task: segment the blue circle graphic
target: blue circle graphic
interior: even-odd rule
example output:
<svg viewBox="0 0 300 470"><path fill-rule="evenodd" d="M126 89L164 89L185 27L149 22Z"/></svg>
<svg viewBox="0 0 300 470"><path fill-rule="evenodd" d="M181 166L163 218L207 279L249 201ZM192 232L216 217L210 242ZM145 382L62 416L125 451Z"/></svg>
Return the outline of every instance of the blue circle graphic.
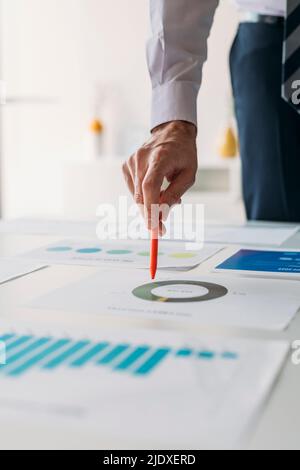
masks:
<svg viewBox="0 0 300 470"><path fill-rule="evenodd" d="M102 250L99 248L93 247L95 248L86 248L78 249L77 252L81 254L93 254L101 252Z"/></svg>

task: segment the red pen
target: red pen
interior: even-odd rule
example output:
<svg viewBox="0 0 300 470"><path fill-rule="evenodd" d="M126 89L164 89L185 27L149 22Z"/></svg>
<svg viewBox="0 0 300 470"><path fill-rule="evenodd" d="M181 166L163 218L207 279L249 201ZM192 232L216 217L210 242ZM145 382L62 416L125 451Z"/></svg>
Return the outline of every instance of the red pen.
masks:
<svg viewBox="0 0 300 470"><path fill-rule="evenodd" d="M158 233L158 229L154 229L152 230L151 231L151 242L150 263L150 271L151 279L154 280L156 275L158 263L158 240L159 236Z"/></svg>

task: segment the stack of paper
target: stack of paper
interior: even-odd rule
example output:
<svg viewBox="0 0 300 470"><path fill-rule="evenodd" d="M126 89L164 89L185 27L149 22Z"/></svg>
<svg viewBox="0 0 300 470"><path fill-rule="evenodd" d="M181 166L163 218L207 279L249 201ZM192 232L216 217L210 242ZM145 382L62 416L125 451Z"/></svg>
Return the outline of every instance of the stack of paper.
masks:
<svg viewBox="0 0 300 470"><path fill-rule="evenodd" d="M249 427L270 391L283 363L289 346L283 342L267 342L188 336L184 334L173 335L159 332L103 331L98 335L91 333L72 334L70 329L68 337L34 330L2 329L0 334L6 343L7 351L7 364L0 369L0 414L2 423L18 419L18 423L46 424L49 429L64 429L65 434L74 427L95 432L98 438L111 439L112 446L130 442L134 445L155 446L170 448L226 448L239 446ZM22 439L16 428L15 441ZM0 441L5 431L4 425L0 431Z"/></svg>

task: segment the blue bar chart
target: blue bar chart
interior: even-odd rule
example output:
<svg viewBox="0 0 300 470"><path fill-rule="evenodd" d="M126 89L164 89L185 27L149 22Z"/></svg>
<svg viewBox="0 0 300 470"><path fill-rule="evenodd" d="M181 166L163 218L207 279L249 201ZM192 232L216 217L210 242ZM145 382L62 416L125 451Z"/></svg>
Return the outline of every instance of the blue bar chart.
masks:
<svg viewBox="0 0 300 470"><path fill-rule="evenodd" d="M239 359L239 355L233 351L211 351L204 348L199 350L183 347L179 349L165 346L157 347L145 344L137 345L126 343L117 344L107 341L96 343L86 339L80 340L73 340L69 338L37 337L29 335L7 334L0 336L0 341L4 342L6 347L6 364L0 366L0 377L7 377L16 378L34 370L40 370L44 372L52 373L59 368L63 367L79 371L88 366L109 368L112 372L127 373L137 377L144 377L152 373L170 357L176 360L193 360L209 362L216 361L235 361Z"/></svg>

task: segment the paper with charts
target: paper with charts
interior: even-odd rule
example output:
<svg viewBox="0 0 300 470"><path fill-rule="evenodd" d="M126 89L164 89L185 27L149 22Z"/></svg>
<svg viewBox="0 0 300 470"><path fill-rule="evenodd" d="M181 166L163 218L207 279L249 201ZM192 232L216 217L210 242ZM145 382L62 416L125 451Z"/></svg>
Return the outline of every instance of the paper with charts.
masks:
<svg viewBox="0 0 300 470"><path fill-rule="evenodd" d="M102 328L98 333L87 331L75 332L68 328L68 334L31 329L10 328L1 326L0 335L6 346L7 364L0 367L0 411L1 423L26 422L50 426L54 429L89 431L95 432L99 439L104 438L120 444L130 442L134 445L149 445L170 448L202 448L239 446L276 380L288 350L288 345L284 342L254 341L225 338L209 338L155 331L114 330L106 331ZM5 426L1 426L0 437L5 431Z"/></svg>
<svg viewBox="0 0 300 470"><path fill-rule="evenodd" d="M82 241L63 240L57 243L42 247L33 251L22 254L22 256L32 260L39 260L49 264L70 264L92 266L98 266L104 264L115 266L132 266L138 268L149 268L150 250L149 242L141 241L102 241L96 240L90 241L86 240ZM182 242L169 242L161 241L159 252L159 268L184 269L190 269L198 265L220 251L223 247L212 245L206 245L201 249L195 248Z"/></svg>
<svg viewBox="0 0 300 470"><path fill-rule="evenodd" d="M299 283L295 281L288 282L279 280L251 279L223 277L217 274L207 275L196 278L186 274L160 272L155 282L150 282L148 272L132 270L119 270L103 269L76 282L54 290L47 294L34 300L28 307L46 310L53 310L67 312L71 315L77 313L85 315L115 315L143 319L189 322L204 325L216 325L275 330L281 330L288 326L300 307L300 294Z"/></svg>
<svg viewBox="0 0 300 470"><path fill-rule="evenodd" d="M300 275L300 251L287 251L279 250L275 251L265 250L247 250L243 249L238 251L222 263L216 267L216 271L229 271L241 273L245 273L249 272L264 275L269 274L281 276L286 275L293 277Z"/></svg>
<svg viewBox="0 0 300 470"><path fill-rule="evenodd" d="M46 266L36 261L35 262L14 258L0 258L0 284L17 278L26 275L43 268Z"/></svg>

